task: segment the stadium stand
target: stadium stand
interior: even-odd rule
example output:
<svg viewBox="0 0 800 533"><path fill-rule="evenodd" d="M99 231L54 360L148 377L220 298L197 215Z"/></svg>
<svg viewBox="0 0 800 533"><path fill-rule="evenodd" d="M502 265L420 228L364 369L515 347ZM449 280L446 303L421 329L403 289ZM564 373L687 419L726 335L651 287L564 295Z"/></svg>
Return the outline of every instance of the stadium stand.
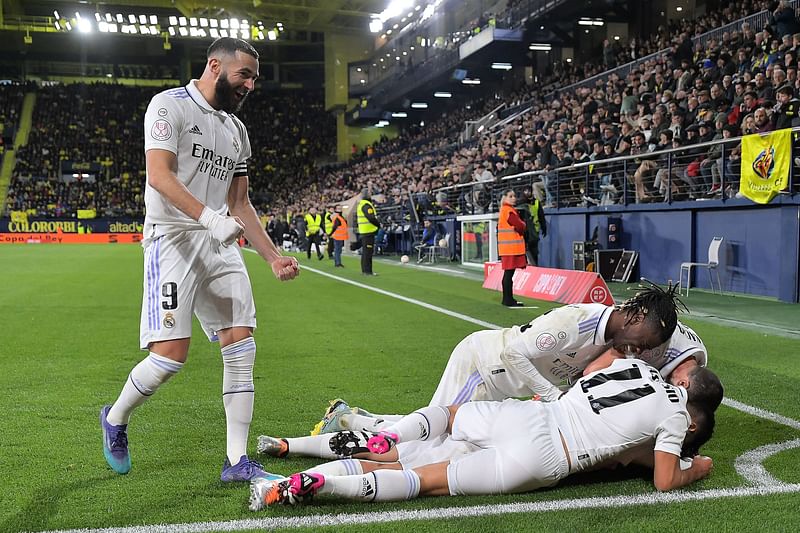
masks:
<svg viewBox="0 0 800 533"><path fill-rule="evenodd" d="M5 207L7 211L27 211L32 217L73 217L78 209L95 209L99 216L143 216L144 163L142 123L147 104L152 96L161 89L98 83L93 84L51 85L38 88L31 133L27 144L20 147ZM265 210L274 204L284 206L285 200L276 198L276 194L287 189L300 190L315 176L313 171L315 160L331 157L335 136L333 119L323 111L321 92L289 92L274 94L257 90L252 94L242 117L249 128L254 153L251 161L253 198L257 208Z"/></svg>
<svg viewBox="0 0 800 533"><path fill-rule="evenodd" d="M24 96L24 86L16 83L0 84L0 155L4 152L6 146L12 143L18 122Z"/></svg>
<svg viewBox="0 0 800 533"><path fill-rule="evenodd" d="M739 135L774 128L789 104L779 104L776 91L783 86L798 90L797 67L800 37L779 33L798 29L793 10L758 31L750 24L734 18L761 12L768 2L730 2L724 9L690 21L683 20L647 39L635 39L613 51L599 50L596 63L557 63L550 75L535 83L473 101L422 126L410 126L397 138L377 144L345 164L317 167L314 162L330 158L335 135L333 119L323 111L322 95L293 92L277 95L255 91L242 115L250 130L254 154L251 168L253 199L261 211L300 213L310 204L323 205L344 199L371 185L380 206L410 205L406 211L433 206L446 212L475 213L493 209L492 187L496 179L531 171L518 186L530 186L549 208L729 197L736 195ZM19 150L5 210L24 210L40 216L68 216L77 209L91 208L108 215L141 215L143 163L140 124L144 107L155 89L104 84L39 87L33 128L28 144ZM58 180L64 160L99 165L102 172L74 172L76 182L68 187ZM468 24L480 28L491 22L513 26L515 2L499 15L490 14ZM476 136L464 136L464 123L492 115L495 123ZM705 30L729 23L730 29L704 40ZM637 60L592 78L600 70L630 59ZM693 147L712 140L721 141L713 149ZM53 124L65 125L55 139ZM752 91L758 96L753 102L746 94Z"/></svg>
<svg viewBox="0 0 800 533"><path fill-rule="evenodd" d="M551 78L501 96L509 110L530 108L501 129L487 129L481 136L453 150L458 139L445 126L448 116L430 125L438 142L407 144L402 137L390 143L387 150L379 150L369 163L357 162L334 172L335 180L355 184L346 192L353 193L370 181L381 183L378 189L413 194L441 189L448 194L446 203L460 212L476 213L492 208L489 182L522 171L539 171L518 185L532 186L550 208L713 198L736 195L740 145L737 139L724 143L724 138L771 130L781 121L784 128L794 124L785 118L789 102L779 103L775 92L784 85L798 92L797 61L800 36L778 34L797 28L797 17L792 9L785 13L781 24L768 16L763 30L756 32L750 22L740 20L719 35L707 35L700 32L750 12L759 20L765 19L763 9L769 2L733 2L721 12L674 25L671 34L654 37L636 55L662 47L662 51L596 78L593 86L568 84L595 74L597 68L587 63L582 70L567 63L557 65ZM721 141L712 149L694 146L711 141ZM471 181L484 182L478 187L454 187ZM744 103L750 90L758 96L749 104ZM556 86L561 89L544 95L547 88ZM414 139L426 139L424 129ZM689 31L698 38L692 46ZM486 112L493 102L479 109ZM609 163L594 163L613 158Z"/></svg>

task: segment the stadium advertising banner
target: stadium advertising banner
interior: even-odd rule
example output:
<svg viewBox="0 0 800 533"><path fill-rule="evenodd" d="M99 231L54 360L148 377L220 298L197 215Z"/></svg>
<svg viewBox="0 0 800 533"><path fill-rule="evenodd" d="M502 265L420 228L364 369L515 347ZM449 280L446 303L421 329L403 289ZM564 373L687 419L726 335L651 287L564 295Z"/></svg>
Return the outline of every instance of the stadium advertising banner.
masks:
<svg viewBox="0 0 800 533"><path fill-rule="evenodd" d="M141 242L142 236L143 224L142 220L131 218L60 219L50 219L30 218L24 217L0 218L0 244L29 243L111 243L126 242L130 243Z"/></svg>
<svg viewBox="0 0 800 533"><path fill-rule="evenodd" d="M576 303L596 303L608 305L614 305L613 298L603 278L598 273L581 271L528 266L524 269L516 269L513 280L513 291L514 295L567 304ZM486 262L484 266L484 288L502 291L502 283L503 271L500 262L494 263Z"/></svg>
<svg viewBox="0 0 800 533"><path fill-rule="evenodd" d="M791 129L784 129L761 136L757 134L745 136L742 141L742 157L740 191L743 195L754 202L761 204L767 204L783 190L788 187L789 173L791 162Z"/></svg>
<svg viewBox="0 0 800 533"><path fill-rule="evenodd" d="M66 174L83 173L98 173L102 171L102 164L98 162L85 162L69 160L64 160L60 161L62 173Z"/></svg>

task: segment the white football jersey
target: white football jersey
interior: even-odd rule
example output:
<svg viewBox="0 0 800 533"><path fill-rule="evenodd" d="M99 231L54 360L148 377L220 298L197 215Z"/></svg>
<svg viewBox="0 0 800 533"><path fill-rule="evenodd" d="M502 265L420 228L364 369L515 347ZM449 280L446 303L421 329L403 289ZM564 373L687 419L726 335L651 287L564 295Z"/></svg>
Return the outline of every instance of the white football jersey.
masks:
<svg viewBox="0 0 800 533"><path fill-rule="evenodd" d="M145 152L152 149L167 150L177 155L177 177L198 200L222 216L228 215L227 195L233 178L247 175L247 160L251 154L250 142L245 127L237 117L211 107L196 86L196 80L192 80L184 87L169 89L154 96L147 109L144 122ZM144 229L144 236L146 240L163 235L188 230L204 229L201 225L175 207L150 185L148 180L145 192L146 215Z"/></svg>
<svg viewBox="0 0 800 533"><path fill-rule="evenodd" d="M637 446L652 445L653 449L680 456L683 441L691 419L686 409L687 395L686 390L666 383L657 369L638 359L616 359L607 368L596 371L578 380L576 384L557 401L545 405L550 409L567 445L573 472L583 471Z"/></svg>
<svg viewBox="0 0 800 533"><path fill-rule="evenodd" d="M528 324L503 330L505 343L501 353L501 360L524 382L533 381L542 377L554 385L565 390L580 377L584 368L609 347L605 339L606 326L613 307L597 304L573 304L554 309L536 318Z"/></svg>
<svg viewBox="0 0 800 533"><path fill-rule="evenodd" d="M677 366L688 358L693 356L700 366L707 366L707 350L702 340L692 329L678 321L673 334L667 342L651 350L644 351L636 357L659 369L664 378L668 377Z"/></svg>

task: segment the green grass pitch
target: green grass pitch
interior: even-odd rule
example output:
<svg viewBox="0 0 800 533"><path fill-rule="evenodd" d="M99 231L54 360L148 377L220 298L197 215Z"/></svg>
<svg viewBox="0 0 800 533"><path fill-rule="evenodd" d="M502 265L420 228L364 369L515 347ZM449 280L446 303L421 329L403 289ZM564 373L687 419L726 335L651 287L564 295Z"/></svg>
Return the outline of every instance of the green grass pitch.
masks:
<svg viewBox="0 0 800 533"><path fill-rule="evenodd" d="M115 399L129 371L145 354L137 349L143 252L136 245L0 246L2 342L0 350L0 532L169 524L328 514L418 510L656 493L647 472L597 473L570 480L553 489L524 495L485 497L431 498L402 503L361 505L323 498L303 508L280 508L257 514L247 511L247 487L220 484L219 474L224 456L224 415L221 399L221 361L218 346L208 343L197 326L185 369L133 415L129 433L134 468L128 476L116 476L104 463L97 417L100 406ZM253 253L246 255L258 310L255 414L251 430L251 454L258 434L293 436L307 434L332 398L341 397L376 412L403 413L428 403L452 348L478 325L306 271L290 284L275 281L268 267ZM712 499L679 503L558 511L330 527L329 531L582 531L655 531L684 530L791 531L800 529L799 493ZM710 353L710 367L722 377L728 398L800 420L800 338L754 327L742 328L689 316L684 318L703 338ZM303 260L302 264L499 325L522 323L552 307L549 303L528 301L538 309L510 310L499 306L499 293L482 289L477 280L379 262L377 278L361 277L356 258L345 258L345 269L334 269L331 261ZM748 486L733 467L736 458L751 449L800 437L800 431L721 406L715 436L703 451L715 459L713 475L690 488L694 492ZM764 465L775 478L786 483L800 483L799 448L769 456ZM312 459L264 460L265 468L285 474L313 465ZM799 317L798 307L752 299L759 309L766 307L784 316ZM737 309L746 308L737 320L758 322L758 316L746 317L747 298L738 298ZM700 293L685 301L710 301Z"/></svg>

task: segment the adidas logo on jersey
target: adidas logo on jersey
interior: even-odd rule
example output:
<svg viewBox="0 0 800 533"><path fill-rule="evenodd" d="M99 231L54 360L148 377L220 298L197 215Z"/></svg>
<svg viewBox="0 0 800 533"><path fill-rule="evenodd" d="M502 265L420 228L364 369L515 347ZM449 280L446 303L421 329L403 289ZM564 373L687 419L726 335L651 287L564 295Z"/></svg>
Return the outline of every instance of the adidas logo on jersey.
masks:
<svg viewBox="0 0 800 533"><path fill-rule="evenodd" d="M193 134L202 135L202 133L197 125L195 124L189 131L189 133Z"/></svg>

